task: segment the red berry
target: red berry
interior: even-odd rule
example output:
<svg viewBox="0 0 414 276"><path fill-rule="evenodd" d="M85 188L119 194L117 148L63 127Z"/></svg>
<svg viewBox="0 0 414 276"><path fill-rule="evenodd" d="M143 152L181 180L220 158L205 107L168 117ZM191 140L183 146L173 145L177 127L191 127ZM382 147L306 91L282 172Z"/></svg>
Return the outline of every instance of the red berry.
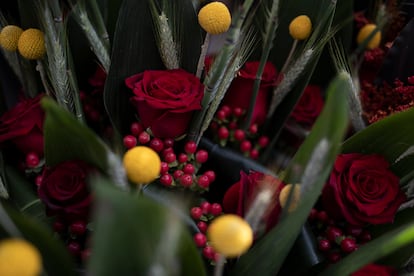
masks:
<svg viewBox="0 0 414 276"><path fill-rule="evenodd" d="M167 163L163 161L161 163L161 168L160 173L161 175L164 174L168 173L169 169L168 163Z"/></svg>
<svg viewBox="0 0 414 276"><path fill-rule="evenodd" d="M181 153L180 153L178 157L178 162L181 163L186 163L188 161L188 157L187 154Z"/></svg>
<svg viewBox="0 0 414 276"><path fill-rule="evenodd" d="M200 206L201 209L204 214L206 214L210 213L211 204L209 202L205 201L201 203Z"/></svg>
<svg viewBox="0 0 414 276"><path fill-rule="evenodd" d="M206 175L209 179L210 183L214 181L216 177L216 175L214 171L210 170L203 173L203 175Z"/></svg>
<svg viewBox="0 0 414 276"><path fill-rule="evenodd" d="M170 147L166 148L162 151L162 155L165 159L165 156L169 153L174 153L174 149Z"/></svg>
<svg viewBox="0 0 414 276"><path fill-rule="evenodd" d="M236 121L232 121L228 124L228 128L231 130L234 130L238 128L238 125Z"/></svg>
<svg viewBox="0 0 414 276"><path fill-rule="evenodd" d="M255 160L259 158L259 151L255 148L254 148L250 150L249 154L250 158L254 159Z"/></svg>
<svg viewBox="0 0 414 276"><path fill-rule="evenodd" d="M221 107L220 110L224 111L227 117L228 116L231 114L231 108L228 106L225 105Z"/></svg>
<svg viewBox="0 0 414 276"><path fill-rule="evenodd" d="M32 152L26 155L26 163L27 167L32 168L34 168L39 165L40 161L39 157L36 153Z"/></svg>
<svg viewBox="0 0 414 276"><path fill-rule="evenodd" d="M144 127L139 123L137 122L135 122L131 124L130 129L130 130L132 134L133 135L137 137L138 137L140 133L144 131Z"/></svg>
<svg viewBox="0 0 414 276"><path fill-rule="evenodd" d="M181 170L177 170L173 172L173 177L174 179L178 179L185 173Z"/></svg>
<svg viewBox="0 0 414 276"><path fill-rule="evenodd" d="M84 249L81 253L81 258L84 263L88 261L90 259L91 253L91 249L87 248L88 249Z"/></svg>
<svg viewBox="0 0 414 276"><path fill-rule="evenodd" d="M356 250L357 250L358 247L355 240L352 238L347 237L342 240L340 244L341 250L346 253L350 253Z"/></svg>
<svg viewBox="0 0 414 276"><path fill-rule="evenodd" d="M331 248L331 244L328 239L320 239L318 242L318 249L323 252L329 251Z"/></svg>
<svg viewBox="0 0 414 276"><path fill-rule="evenodd" d="M164 138L164 146L168 148L169 147L173 147L174 143L174 139L170 138L166 138L165 140Z"/></svg>
<svg viewBox="0 0 414 276"><path fill-rule="evenodd" d="M234 132L234 139L238 141L240 141L244 140L245 136L245 132L241 129L236 129Z"/></svg>
<svg viewBox="0 0 414 276"><path fill-rule="evenodd" d="M59 233L63 232L66 228L66 226L63 222L59 221L55 221L53 224L53 230L58 233Z"/></svg>
<svg viewBox="0 0 414 276"><path fill-rule="evenodd" d="M198 229L203 233L206 233L208 227L207 223L203 221L199 221L197 224Z"/></svg>
<svg viewBox="0 0 414 276"><path fill-rule="evenodd" d="M220 204L218 203L214 203L212 204L211 204L210 208L210 212L213 216L217 216L221 214L222 212L222 208Z"/></svg>
<svg viewBox="0 0 414 276"><path fill-rule="evenodd" d="M80 254L81 248L80 244L78 242L72 241L67 245L68 250L72 255L76 256Z"/></svg>
<svg viewBox="0 0 414 276"><path fill-rule="evenodd" d="M81 222L76 222L71 224L69 228L71 233L75 235L79 235L79 236L84 234L85 233L87 228L85 223L80 221Z"/></svg>
<svg viewBox="0 0 414 276"><path fill-rule="evenodd" d="M36 176L35 181L35 183L39 188L40 186L41 185L43 180L43 176L41 175L37 175L39 176Z"/></svg>
<svg viewBox="0 0 414 276"><path fill-rule="evenodd" d="M357 237L361 234L363 230L362 228L358 226L350 225L348 224L346 228L346 231L347 235L352 236L356 238Z"/></svg>
<svg viewBox="0 0 414 276"><path fill-rule="evenodd" d="M191 164L189 163L185 165L182 169L185 174L194 174L195 170L195 167Z"/></svg>
<svg viewBox="0 0 414 276"><path fill-rule="evenodd" d="M129 149L130 149L136 146L137 144L137 140L135 136L131 135L126 135L123 139L123 143L126 148Z"/></svg>
<svg viewBox="0 0 414 276"><path fill-rule="evenodd" d="M202 188L207 189L209 187L210 183L209 179L206 175L202 175L198 177L197 182L198 186L200 186Z"/></svg>
<svg viewBox="0 0 414 276"><path fill-rule="evenodd" d="M218 134L217 132L219 139L224 140L228 138L229 136L229 131L225 126L221 126L218 130Z"/></svg>
<svg viewBox="0 0 414 276"><path fill-rule="evenodd" d="M168 164L173 162L176 161L176 155L172 152L167 153L164 157L164 161L168 163Z"/></svg>
<svg viewBox="0 0 414 276"><path fill-rule="evenodd" d="M331 251L333 252L329 252L329 255L328 253L327 257L330 263L336 263L340 260L341 260L342 257L340 253L335 251Z"/></svg>
<svg viewBox="0 0 414 276"><path fill-rule="evenodd" d="M327 228L326 232L326 236L328 240L332 242L336 242L337 238L343 235L342 230L336 227L332 226L331 226Z"/></svg>
<svg viewBox="0 0 414 276"><path fill-rule="evenodd" d="M256 124L252 124L249 128L249 132L252 134L256 134L258 131L258 125Z"/></svg>
<svg viewBox="0 0 414 276"><path fill-rule="evenodd" d="M266 136L261 136L258 140L258 145L263 148L267 146L269 143L269 138Z"/></svg>
<svg viewBox="0 0 414 276"><path fill-rule="evenodd" d="M163 149L164 148L164 144L162 140L158 138L153 138L152 140L151 138L150 144L149 146L155 151L157 152L161 152Z"/></svg>
<svg viewBox="0 0 414 276"><path fill-rule="evenodd" d="M327 215L326 211L320 211L317 213L317 217L318 221L322 223L323 224L327 224L329 220L328 213Z"/></svg>
<svg viewBox="0 0 414 276"><path fill-rule="evenodd" d="M367 230L363 230L359 237L359 239L361 243L365 243L371 241L372 237L370 232Z"/></svg>
<svg viewBox="0 0 414 276"><path fill-rule="evenodd" d="M168 173L163 175L160 178L160 183L163 184L163 185L168 187L172 185L173 181L173 177L169 174Z"/></svg>
<svg viewBox="0 0 414 276"><path fill-rule="evenodd" d="M196 152L197 148L197 144L193 141L189 141L185 144L184 148L185 152L189 154L192 154Z"/></svg>
<svg viewBox="0 0 414 276"><path fill-rule="evenodd" d="M179 179L180 184L185 187L190 187L193 183L193 179L191 175L187 174L183 174Z"/></svg>
<svg viewBox="0 0 414 276"><path fill-rule="evenodd" d="M241 142L240 146L240 150L243 152L249 152L251 150L252 146L251 142L249 140L245 140Z"/></svg>
<svg viewBox="0 0 414 276"><path fill-rule="evenodd" d="M203 256L207 258L208 259L213 259L215 254L214 250L211 246L208 246L204 247L204 248L202 252Z"/></svg>
<svg viewBox="0 0 414 276"><path fill-rule="evenodd" d="M190 212L191 216L194 220L199 220L203 214L203 212L201 208L199 207L195 207L191 208Z"/></svg>
<svg viewBox="0 0 414 276"><path fill-rule="evenodd" d="M100 111L98 111L94 109L91 110L91 111L86 114L90 121L93 122L98 122L100 120L101 116L99 112Z"/></svg>
<svg viewBox="0 0 414 276"><path fill-rule="evenodd" d="M202 233L196 233L193 238L195 243L197 247L204 247L206 244L207 240L206 236Z"/></svg>
<svg viewBox="0 0 414 276"><path fill-rule="evenodd" d="M244 111L242 108L237 107L233 109L233 112L234 116L239 117L241 117L243 115Z"/></svg>
<svg viewBox="0 0 414 276"><path fill-rule="evenodd" d="M221 110L219 110L218 112L217 110L216 117L217 119L221 121L225 120L226 119L226 115L225 111Z"/></svg>
<svg viewBox="0 0 414 276"><path fill-rule="evenodd" d="M151 137L150 136L147 132L144 131L140 133L138 137L138 140L140 144L146 144L150 141Z"/></svg>
<svg viewBox="0 0 414 276"><path fill-rule="evenodd" d="M205 150L198 150L195 155L196 162L201 164L204 163L208 160L208 152Z"/></svg>
<svg viewBox="0 0 414 276"><path fill-rule="evenodd" d="M308 219L309 221L313 221L317 219L317 217L318 211L314 208L312 208L309 214Z"/></svg>

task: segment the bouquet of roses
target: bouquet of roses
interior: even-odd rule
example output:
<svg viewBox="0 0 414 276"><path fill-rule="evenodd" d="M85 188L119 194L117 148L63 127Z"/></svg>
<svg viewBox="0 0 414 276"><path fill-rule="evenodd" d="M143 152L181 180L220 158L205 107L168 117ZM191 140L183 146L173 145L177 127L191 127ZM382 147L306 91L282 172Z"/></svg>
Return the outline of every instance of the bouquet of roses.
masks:
<svg viewBox="0 0 414 276"><path fill-rule="evenodd" d="M0 111L0 198L0 275L253 275L393 275L412 273L414 234L413 208L414 192L414 132L411 125L414 118L414 73L411 66L414 28L413 12L409 1L372 1L323 0L313 3L297 0L192 1L188 0L62 0L2 1L0 16Z"/></svg>

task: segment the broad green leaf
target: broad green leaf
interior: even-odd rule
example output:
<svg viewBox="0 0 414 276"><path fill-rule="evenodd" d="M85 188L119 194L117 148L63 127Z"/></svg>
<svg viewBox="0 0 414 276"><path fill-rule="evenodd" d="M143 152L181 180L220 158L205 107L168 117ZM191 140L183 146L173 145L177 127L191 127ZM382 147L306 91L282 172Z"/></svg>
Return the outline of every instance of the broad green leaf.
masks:
<svg viewBox="0 0 414 276"><path fill-rule="evenodd" d="M98 168L104 172L108 170L107 150L104 144L96 135L93 131L86 126L82 124L70 113L58 106L58 104L50 98L43 98L41 104L46 113L46 118L44 124L45 156L46 165L53 166L61 162L69 160L82 160Z"/></svg>
<svg viewBox="0 0 414 276"><path fill-rule="evenodd" d="M392 254L397 250L409 244L414 242L414 225L411 221L411 223L399 228L384 235L362 246L356 251L346 257L338 263L332 265L321 274L321 276L328 275L346 276L357 270L367 264L375 261L382 257Z"/></svg>
<svg viewBox="0 0 414 276"><path fill-rule="evenodd" d="M14 209L4 205L5 208L9 216L25 239L32 243L41 252L45 272L49 275L72 276L76 275L75 272L76 267L66 248L60 239L54 238L53 233L44 226L31 218L24 215ZM7 238L9 235L0 223L0 234L2 238Z"/></svg>
<svg viewBox="0 0 414 276"><path fill-rule="evenodd" d="M182 225L180 220L167 208L140 194L122 192L106 181L96 179L93 183L96 190L97 205L94 216L95 223L92 244L93 252L88 270L91 275L109 276L116 275L205 275L203 264L200 256L188 232Z"/></svg>
<svg viewBox="0 0 414 276"><path fill-rule="evenodd" d="M338 152L348 124L348 112L346 99L349 87L347 77L341 74L331 83L328 89L328 98L324 108L320 116L316 122L311 132L294 157L287 170L285 182L290 183L300 183L303 194L303 199L297 209L293 212L283 217L281 221L265 236L259 240L253 248L240 258L233 271L233 275L274 275L278 272L296 239L312 208L318 198Z"/></svg>

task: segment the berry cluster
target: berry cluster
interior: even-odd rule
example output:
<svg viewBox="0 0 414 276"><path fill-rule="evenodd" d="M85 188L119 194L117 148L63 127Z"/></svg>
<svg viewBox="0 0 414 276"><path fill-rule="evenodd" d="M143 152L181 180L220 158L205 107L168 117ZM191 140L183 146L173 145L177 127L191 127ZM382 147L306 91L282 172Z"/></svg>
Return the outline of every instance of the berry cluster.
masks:
<svg viewBox="0 0 414 276"><path fill-rule="evenodd" d="M244 109L236 107L234 108L224 105L217 112L210 126L210 130L212 130L214 136L214 140L224 147L228 145L244 154L247 157L254 159L258 159L260 154L260 150L267 146L269 142L269 138L266 136L258 134L258 124L253 124L246 130L243 129L241 125L243 123L246 111Z"/></svg>
<svg viewBox="0 0 414 276"><path fill-rule="evenodd" d="M200 232L196 233L193 237L194 243L195 241L196 246L202 249L202 255L208 260L214 262L218 260L219 254L215 252L212 246L208 244L206 234L209 223L216 217L222 215L222 208L220 204L216 203L210 203L204 200L200 205L195 207L191 208L190 213L191 216L196 223L198 228Z"/></svg>
<svg viewBox="0 0 414 276"><path fill-rule="evenodd" d="M335 221L329 217L326 211L320 210L312 209L308 219L313 228L318 240L318 247L319 251L323 252L329 263L336 263L345 256L353 252L359 248L359 246L371 240L371 235L369 231L358 226L354 226L349 224Z"/></svg>
<svg viewBox="0 0 414 276"><path fill-rule="evenodd" d="M161 139L156 137L152 137L150 133L144 129L138 121L131 124L131 134L125 136L123 140L124 146L129 149L139 144L148 146L158 153L161 159L161 175L158 181L163 185L169 187L181 187L191 189L192 191L203 192L207 190L216 177L214 171L206 171L201 174L198 174L200 168L208 159L208 152L202 149L198 149L196 143L193 141L189 141L184 144L184 151L180 152L174 147L175 141L172 139Z"/></svg>

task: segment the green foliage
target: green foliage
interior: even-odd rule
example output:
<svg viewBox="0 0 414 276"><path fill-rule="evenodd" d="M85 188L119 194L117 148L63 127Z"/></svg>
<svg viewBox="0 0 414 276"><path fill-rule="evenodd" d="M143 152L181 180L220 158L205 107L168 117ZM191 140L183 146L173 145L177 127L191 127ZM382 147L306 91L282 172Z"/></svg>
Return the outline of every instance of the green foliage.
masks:
<svg viewBox="0 0 414 276"><path fill-rule="evenodd" d="M191 237L178 218L165 207L137 193L127 193L118 190L105 180L101 179L94 179L93 184L96 190L97 203L95 213L94 235L92 242L93 253L90 261L89 272L93 275L103 276L108 275L185 275L205 275L205 270L200 256L196 249Z"/></svg>

